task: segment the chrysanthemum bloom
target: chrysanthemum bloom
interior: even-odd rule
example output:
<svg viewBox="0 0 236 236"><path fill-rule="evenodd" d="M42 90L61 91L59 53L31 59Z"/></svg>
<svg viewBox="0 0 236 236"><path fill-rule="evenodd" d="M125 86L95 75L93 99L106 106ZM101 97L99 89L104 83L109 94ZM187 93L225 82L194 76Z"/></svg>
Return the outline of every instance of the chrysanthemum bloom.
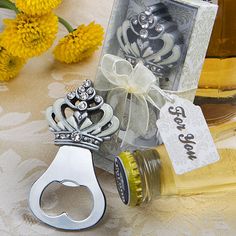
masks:
<svg viewBox="0 0 236 236"><path fill-rule="evenodd" d="M0 82L7 81L10 79L14 78L19 72L24 65L26 61L25 59L13 56L9 53L8 54L7 50L0 46Z"/></svg>
<svg viewBox="0 0 236 236"><path fill-rule="evenodd" d="M5 26L4 30L1 35L1 45L9 51L12 55L27 58L40 55L41 54L50 48L56 38L56 34L58 30L58 18L52 13L41 16L30 16L23 13L19 13L15 19L5 19L4 22Z"/></svg>
<svg viewBox="0 0 236 236"><path fill-rule="evenodd" d="M53 9L55 8L60 4L62 0L15 0L16 7L20 10L27 14L32 15L41 15L49 13Z"/></svg>
<svg viewBox="0 0 236 236"><path fill-rule="evenodd" d="M88 25L89 26L82 25L77 28L77 29L70 33L59 41L59 43L54 50L54 55L56 59L62 62L69 63L73 63L78 62L92 55L95 50L97 50L100 45L102 45L103 38L104 32L103 27L98 24L96 24L93 22Z"/></svg>

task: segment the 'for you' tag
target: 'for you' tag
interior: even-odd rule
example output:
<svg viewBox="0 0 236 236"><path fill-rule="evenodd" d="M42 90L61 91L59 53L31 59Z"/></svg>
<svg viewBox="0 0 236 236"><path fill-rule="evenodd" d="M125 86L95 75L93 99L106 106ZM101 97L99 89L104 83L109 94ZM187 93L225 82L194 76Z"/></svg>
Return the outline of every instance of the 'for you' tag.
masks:
<svg viewBox="0 0 236 236"><path fill-rule="evenodd" d="M176 174L182 174L218 161L220 158L206 122L201 109L199 106L196 106L189 101L181 98L177 96L173 95L174 103L168 102L161 108L160 113L160 118L157 122L157 126L170 158Z"/></svg>

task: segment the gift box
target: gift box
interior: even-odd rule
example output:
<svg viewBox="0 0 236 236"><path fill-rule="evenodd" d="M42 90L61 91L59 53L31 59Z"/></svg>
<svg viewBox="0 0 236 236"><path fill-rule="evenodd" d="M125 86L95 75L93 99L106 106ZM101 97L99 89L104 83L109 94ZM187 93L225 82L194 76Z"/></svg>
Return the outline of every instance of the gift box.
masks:
<svg viewBox="0 0 236 236"><path fill-rule="evenodd" d="M163 92L166 94L176 94L189 100L193 101L203 65L217 11L217 5L208 2L197 0L115 0L111 15L102 53L101 60L95 82L95 85L104 97L107 103L110 103L114 109L115 115L120 118L121 123L121 127L118 135L104 145L95 159L95 164L103 169L112 172L113 167L113 157L123 150L127 149L131 150L156 146L162 143L156 125L159 113L158 109L163 105L164 101Z"/></svg>

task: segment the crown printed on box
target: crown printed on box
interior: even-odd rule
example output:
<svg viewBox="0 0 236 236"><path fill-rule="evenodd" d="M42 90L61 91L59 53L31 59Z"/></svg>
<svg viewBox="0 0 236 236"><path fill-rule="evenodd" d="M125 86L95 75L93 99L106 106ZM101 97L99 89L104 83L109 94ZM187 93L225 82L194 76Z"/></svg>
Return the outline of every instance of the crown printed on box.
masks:
<svg viewBox="0 0 236 236"><path fill-rule="evenodd" d="M119 121L117 117L113 115L113 110L111 106L105 103L102 97L96 94L96 92L90 80L85 80L79 88L72 92L68 93L66 97L56 100L55 103L46 110L46 115L50 129L55 135L55 144L60 145L70 145L77 146L93 150L99 150L100 144L104 141L110 139L110 136L118 130L119 126Z"/></svg>
<svg viewBox="0 0 236 236"><path fill-rule="evenodd" d="M133 16L129 19L124 21L121 27L118 28L117 33L117 38L122 51L126 60L127 60L134 66L140 61L157 76L161 78L167 78L172 68L176 67L181 56L181 53L183 41L182 34L179 32L177 24L173 21L166 6L162 3L159 3L148 7L142 12Z"/></svg>

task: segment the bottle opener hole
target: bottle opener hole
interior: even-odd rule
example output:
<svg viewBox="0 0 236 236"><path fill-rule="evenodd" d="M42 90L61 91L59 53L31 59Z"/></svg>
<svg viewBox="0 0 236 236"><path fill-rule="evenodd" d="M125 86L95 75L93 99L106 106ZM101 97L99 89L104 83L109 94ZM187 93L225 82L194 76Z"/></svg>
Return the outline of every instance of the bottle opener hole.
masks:
<svg viewBox="0 0 236 236"><path fill-rule="evenodd" d="M93 198L91 193L89 189L85 186L77 186L72 182L65 181L66 185L56 182L51 183L44 191L42 195L41 202L41 207L44 212L50 216L57 216L64 212L68 214L69 217L75 220L82 220L87 218L90 214L93 208Z"/></svg>

